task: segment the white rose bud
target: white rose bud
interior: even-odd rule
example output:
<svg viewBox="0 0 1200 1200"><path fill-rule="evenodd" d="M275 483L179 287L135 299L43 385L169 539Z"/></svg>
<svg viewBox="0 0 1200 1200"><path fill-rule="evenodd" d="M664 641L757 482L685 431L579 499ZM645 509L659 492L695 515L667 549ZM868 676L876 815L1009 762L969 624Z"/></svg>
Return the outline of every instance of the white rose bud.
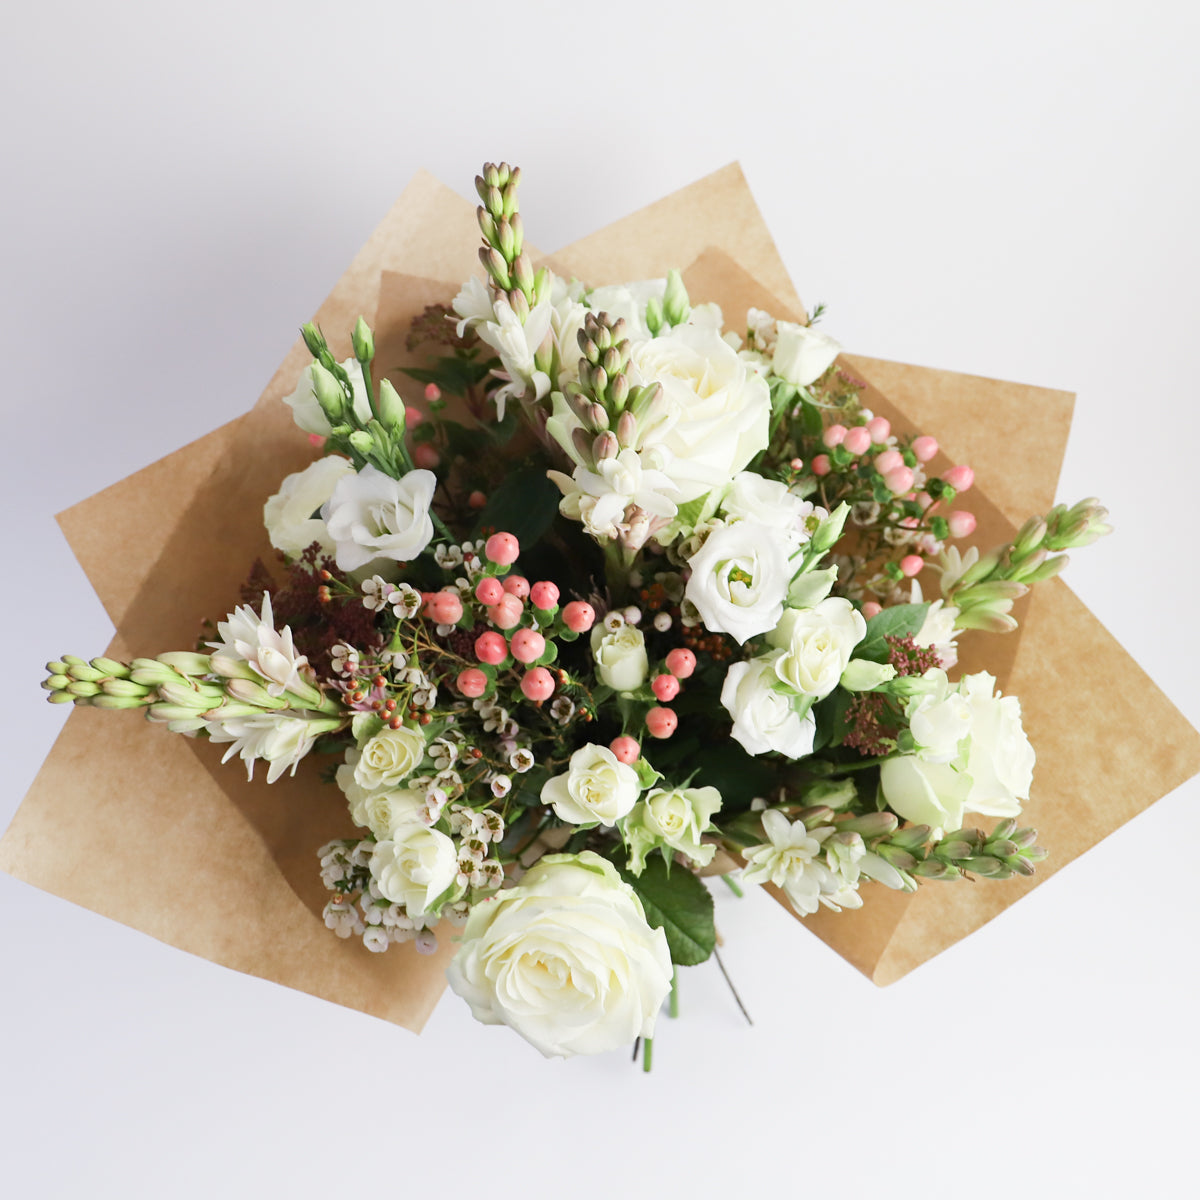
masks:
<svg viewBox="0 0 1200 1200"><path fill-rule="evenodd" d="M619 692L631 692L642 686L648 676L649 668L644 635L636 626L626 623L614 632L608 632L603 624L594 626L591 637L591 648L601 682Z"/></svg>
<svg viewBox="0 0 1200 1200"><path fill-rule="evenodd" d="M631 850L629 869L638 875L644 867L647 855L655 846L665 846L680 852L699 866L706 866L713 858L715 845L701 843L700 838L721 806L721 793L714 787L693 788L653 789L631 812L623 828L626 840Z"/></svg>
<svg viewBox="0 0 1200 1200"><path fill-rule="evenodd" d="M639 798L641 788L637 773L633 767L619 761L610 749L596 744L586 744L572 754L567 772L549 780L542 788L541 799L544 804L550 805L561 820L580 825L598 822L610 826L630 811Z"/></svg>
<svg viewBox="0 0 1200 1200"><path fill-rule="evenodd" d="M670 988L672 966L664 932L650 927L640 901L611 864L589 851L578 855L553 855L542 858L517 885L473 907L457 954L446 972L451 988L468 1002L476 1019L486 1024L507 1024L547 1057L599 1053L630 1045L636 1037L652 1037L657 1014Z"/></svg>
<svg viewBox="0 0 1200 1200"><path fill-rule="evenodd" d="M772 662L779 679L795 692L819 699L833 691L849 662L853 649L865 636L867 622L849 601L843 598L831 597L820 602L814 609L787 609L776 629L768 636L768 643L783 650Z"/></svg>
<svg viewBox="0 0 1200 1200"><path fill-rule="evenodd" d="M424 758L426 749L425 738L420 731L402 725L398 730L386 727L368 740L354 769L354 780L361 787L369 791L394 787L411 774Z"/></svg>
<svg viewBox="0 0 1200 1200"><path fill-rule="evenodd" d="M776 375L797 387L805 387L820 377L833 363L841 349L839 343L812 327L779 321L777 325L777 338L773 358L773 370Z"/></svg>
<svg viewBox="0 0 1200 1200"><path fill-rule="evenodd" d="M453 840L443 833L418 823L398 825L389 839L377 843L370 862L370 871L384 897L395 903L404 905L408 914L415 917L424 915L437 898L454 884L458 871L458 857Z"/></svg>

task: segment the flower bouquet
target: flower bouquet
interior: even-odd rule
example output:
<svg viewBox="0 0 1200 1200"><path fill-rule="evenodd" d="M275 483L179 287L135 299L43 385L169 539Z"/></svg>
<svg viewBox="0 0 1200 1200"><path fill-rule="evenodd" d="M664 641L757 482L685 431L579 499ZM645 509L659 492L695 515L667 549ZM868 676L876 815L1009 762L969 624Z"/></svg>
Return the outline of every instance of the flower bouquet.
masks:
<svg viewBox="0 0 1200 1200"><path fill-rule="evenodd" d="M282 467L263 513L277 562L247 554L239 605L183 650L143 646L175 627L154 569L122 598L118 642L104 657L50 663L49 697L85 708L134 708L185 737L208 772L235 755L248 767L234 808L260 834L263 878L282 872L291 891L258 889L261 926L304 930L265 956L256 935L222 960L419 1024L434 964L483 1021L508 1024L548 1056L602 1051L650 1038L678 967L706 960L717 942L705 875L769 885L861 967L875 971L915 892L1018 887L1047 853L1018 818L1031 793L1035 756L1012 685L1018 622L1032 586L1057 596L1063 553L1109 531L1099 505L1048 506L1016 528L941 451L936 424L911 429L817 323L711 251L648 282L610 282L538 257L523 241L515 170L489 164L477 180L482 270L451 295L419 274L379 271L375 328L333 303L270 388L277 412L258 411L197 457L208 503L187 506L170 534L177 549L217 533L225 560L255 542L253 488L221 455L247 445ZM335 985L316 979L305 949L335 933L352 957ZM1194 760L1195 747L1161 697L1181 752L1133 803ZM251 780L258 762L304 806L296 816ZM183 824L170 830L195 852L236 836ZM36 819L5 863L36 876ZM884 978L936 952L918 936ZM942 944L1009 902L986 899ZM307 439L277 419L281 398ZM1086 845L1086 819L1067 851ZM305 869L326 891L316 902Z"/></svg>

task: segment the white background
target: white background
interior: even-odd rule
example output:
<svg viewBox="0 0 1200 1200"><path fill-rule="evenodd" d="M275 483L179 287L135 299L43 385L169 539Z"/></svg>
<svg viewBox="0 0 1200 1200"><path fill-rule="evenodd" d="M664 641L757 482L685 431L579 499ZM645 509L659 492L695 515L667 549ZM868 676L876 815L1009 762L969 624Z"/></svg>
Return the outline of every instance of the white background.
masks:
<svg viewBox="0 0 1200 1200"><path fill-rule="evenodd" d="M1119 533L1075 558L1068 582L1196 724L1195 550L1198 106L1195 5L1082 3L568 4L38 3L7 11L1 106L0 323L8 549L4 594L3 823L11 817L66 715L40 698L41 663L62 652L99 653L112 630L51 515L245 410L259 394L296 334L415 170L424 166L465 194L485 157L521 163L527 231L550 251L738 157L803 298L830 304L826 327L852 351L1074 390L1079 398L1059 498L1102 495ZM976 935L888 990L876 990L764 896L716 897L727 962L757 1023L745 1028L711 963L683 976L684 1020L660 1026L653 1075L635 1073L625 1056L547 1063L506 1030L482 1028L447 994L423 1036L206 963L0 875L0 1193L138 1197L389 1195L927 1195L1191 1195L1200 1060L1196 782L1155 806Z"/></svg>

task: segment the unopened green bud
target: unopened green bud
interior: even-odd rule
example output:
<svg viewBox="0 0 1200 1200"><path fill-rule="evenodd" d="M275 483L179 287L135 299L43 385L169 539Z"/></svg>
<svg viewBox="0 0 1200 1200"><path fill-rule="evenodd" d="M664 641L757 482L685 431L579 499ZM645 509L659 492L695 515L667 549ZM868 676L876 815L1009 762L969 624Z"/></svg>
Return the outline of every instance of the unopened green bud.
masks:
<svg viewBox="0 0 1200 1200"><path fill-rule="evenodd" d="M619 445L623 449L633 448L636 443L638 428L636 420L631 412L625 411L619 417L616 428L616 434ZM618 379L624 379L624 376L619 376Z"/></svg>
<svg viewBox="0 0 1200 1200"><path fill-rule="evenodd" d="M588 407L588 423L595 431L600 432L607 430L610 425L609 415L603 405L593 402Z"/></svg>
<svg viewBox="0 0 1200 1200"><path fill-rule="evenodd" d="M66 675L68 672L68 665L65 661L59 660L53 660L45 664L45 668L48 673L52 675Z"/></svg>
<svg viewBox="0 0 1200 1200"><path fill-rule="evenodd" d="M610 431L605 431L597 436L592 444L592 454L596 462L616 457L619 451L617 436Z"/></svg>
<svg viewBox="0 0 1200 1200"><path fill-rule="evenodd" d="M66 667L77 667L88 666L87 661L77 656L71 655L62 655L62 661Z"/></svg>
<svg viewBox="0 0 1200 1200"><path fill-rule="evenodd" d="M240 678L229 680L225 686L227 694L237 700L260 708L273 709L287 708L287 701L270 695L265 687L254 681Z"/></svg>
<svg viewBox="0 0 1200 1200"><path fill-rule="evenodd" d="M518 287L513 287L507 294L508 303L522 324L526 322L530 314L530 307L526 294Z"/></svg>
<svg viewBox="0 0 1200 1200"><path fill-rule="evenodd" d="M629 377L622 372L610 378L608 397L613 410L618 413L624 412L630 391Z"/></svg>
<svg viewBox="0 0 1200 1200"><path fill-rule="evenodd" d="M512 266L512 276L516 284L527 296L532 294L534 285L534 271L529 256L522 251L514 260Z"/></svg>
<svg viewBox="0 0 1200 1200"><path fill-rule="evenodd" d="M1050 554L1044 547L1033 552L1019 561L1017 565L1010 570L1010 579L1020 582L1025 582L1038 571L1043 564L1049 560Z"/></svg>
<svg viewBox="0 0 1200 1200"><path fill-rule="evenodd" d="M956 581L953 589L956 595L963 590L981 581L993 572L999 564L999 555L993 551L984 555Z"/></svg>
<svg viewBox="0 0 1200 1200"><path fill-rule="evenodd" d="M1008 869L1004 865L993 858L981 856L963 859L958 865L962 870L987 878L995 878L1002 877L1008 873Z"/></svg>
<svg viewBox="0 0 1200 1200"><path fill-rule="evenodd" d="M589 373L589 381L592 389L597 395L601 395L605 392L608 382L608 376L603 366L594 366Z"/></svg>
<svg viewBox="0 0 1200 1200"><path fill-rule="evenodd" d="M314 363L310 368L310 376L314 393L326 418L331 425L336 425L344 419L345 397L341 386L333 374L319 363Z"/></svg>
<svg viewBox="0 0 1200 1200"><path fill-rule="evenodd" d="M976 848L966 841L957 840L943 842L938 846L937 851L939 857L946 858L953 860L965 859L971 856Z"/></svg>
<svg viewBox="0 0 1200 1200"><path fill-rule="evenodd" d="M1036 869L1032 863L1024 857L1018 856L1014 856L1007 859L1007 866L1011 869L1013 873L1025 877L1029 877L1036 874Z"/></svg>
<svg viewBox="0 0 1200 1200"><path fill-rule="evenodd" d="M368 363L374 358L375 348L373 332L360 314L355 324L352 334L352 344L355 357L362 364Z"/></svg>
<svg viewBox="0 0 1200 1200"><path fill-rule="evenodd" d="M600 349L593 340L589 337L585 331L580 330L578 337L580 347L584 360L590 364L594 364L598 363L600 355Z"/></svg>
<svg viewBox="0 0 1200 1200"><path fill-rule="evenodd" d="M956 629L975 629L995 633L1005 633L1014 631L1018 626L1016 619L1008 615L986 607L979 607L965 611L961 611L955 619L954 625Z"/></svg>
<svg viewBox="0 0 1200 1200"><path fill-rule="evenodd" d="M61 691L65 689L71 681L68 676L60 674L56 674L50 676L41 682L41 687L47 690L54 691Z"/></svg>
<svg viewBox="0 0 1200 1200"><path fill-rule="evenodd" d="M149 701L149 696L134 697L136 696L112 695L105 692L91 699L90 703L92 707L117 710L125 710L145 707Z"/></svg>
<svg viewBox="0 0 1200 1200"><path fill-rule="evenodd" d="M108 677L106 672L98 669L87 663L71 664L69 668L69 675L73 680L91 682L99 682Z"/></svg>
<svg viewBox="0 0 1200 1200"><path fill-rule="evenodd" d="M572 428L571 435L573 446L578 457L584 463L592 463L592 438L584 428L577 426Z"/></svg>
<svg viewBox="0 0 1200 1200"><path fill-rule="evenodd" d="M892 680L896 674L896 668L889 664L880 664L862 659L852 659L847 665L840 678L841 686L852 692L869 692Z"/></svg>
<svg viewBox="0 0 1200 1200"><path fill-rule="evenodd" d="M110 679L104 681L100 686L103 693L108 696L139 699L149 695L153 689L136 683L130 679Z"/></svg>
<svg viewBox="0 0 1200 1200"><path fill-rule="evenodd" d="M91 666L110 678L128 678L130 671L129 665L106 657L98 657L91 660Z"/></svg>
<svg viewBox="0 0 1200 1200"><path fill-rule="evenodd" d="M1041 544L1047 533L1048 529L1046 522L1042 518L1034 516L1030 518L1021 529L1014 541L1012 553L1014 557L1022 558L1036 550Z"/></svg>
<svg viewBox="0 0 1200 1200"><path fill-rule="evenodd" d="M989 841L996 839L1008 839L1014 834L1018 827L1015 820L1009 818L998 823L989 836Z"/></svg>
<svg viewBox="0 0 1200 1200"><path fill-rule="evenodd" d="M160 722L187 721L196 721L200 726L204 723L200 712L194 708L163 702L150 705L146 711L148 719Z"/></svg>
<svg viewBox="0 0 1200 1200"><path fill-rule="evenodd" d="M479 257L481 262L488 274L500 289L507 292L512 286L512 282L507 264L501 254L491 246L484 246L479 249Z"/></svg>
<svg viewBox="0 0 1200 1200"><path fill-rule="evenodd" d="M922 861L913 869L912 874L925 879L942 880L956 878L959 870L954 866L936 859L927 859Z"/></svg>
<svg viewBox="0 0 1200 1200"><path fill-rule="evenodd" d="M210 673L211 667L210 655L189 651L174 651L161 654L157 656L157 661L166 665L182 675L190 677L202 676Z"/></svg>
<svg viewBox="0 0 1200 1200"><path fill-rule="evenodd" d="M1020 851L1036 844L1037 836L1037 830L1030 827L1016 829L1010 836Z"/></svg>
<svg viewBox="0 0 1200 1200"><path fill-rule="evenodd" d="M390 381L384 377L380 384L377 402L380 418L385 428L397 439L403 438L406 426L406 408L403 401Z"/></svg>
<svg viewBox="0 0 1200 1200"><path fill-rule="evenodd" d="M1012 602L1026 594L1029 589L1026 585L1016 580L992 580L974 585L958 592L954 602L960 610L979 605L985 605L996 607L1001 611L1008 611L1000 605L1011 606Z"/></svg>
<svg viewBox="0 0 1200 1200"><path fill-rule="evenodd" d="M52 691L48 694L47 699L50 703L60 704L69 703L73 703L78 699L70 693L65 691L57 690L59 691Z"/></svg>
<svg viewBox="0 0 1200 1200"><path fill-rule="evenodd" d="M517 256L522 252L524 241L523 221L518 211L514 212L508 222L513 240L512 256ZM535 288L537 285L537 279L535 275Z"/></svg>
<svg viewBox="0 0 1200 1200"><path fill-rule="evenodd" d="M896 816L889 812L877 812L862 815L840 823L838 828L852 832L856 832L867 839L890 835L896 830L898 823ZM826 786L842 788L848 783L853 789L853 784L846 780L827 781ZM822 784L818 782L809 787L818 787ZM807 796L809 790L807 787L803 793ZM827 799L827 803L832 804L832 800Z"/></svg>
<svg viewBox="0 0 1200 1200"><path fill-rule="evenodd" d="M98 683L92 681L73 679L68 682L64 691L76 697L89 698L100 694L100 687Z"/></svg>
<svg viewBox="0 0 1200 1200"><path fill-rule="evenodd" d="M1033 584L1045 581L1058 575L1069 563L1069 556L1062 554L1048 559L1043 562L1032 571L1023 575L1023 581L1028 584Z"/></svg>
<svg viewBox="0 0 1200 1200"><path fill-rule="evenodd" d="M842 502L829 517L822 521L813 535L810 544L813 551L819 553L823 553L831 548L842 535L844 525L850 510L847 503Z"/></svg>
<svg viewBox="0 0 1200 1200"><path fill-rule="evenodd" d="M691 312L688 295L679 272L673 269L668 272L665 292L662 302L663 314L666 321L673 326L684 324Z"/></svg>
<svg viewBox="0 0 1200 1200"><path fill-rule="evenodd" d="M535 275L534 284L534 303L537 304L549 299L553 281L552 273L544 267L539 269Z"/></svg>
<svg viewBox="0 0 1200 1200"><path fill-rule="evenodd" d="M494 239L490 239L495 247L507 261L513 261L517 254L516 247L516 239L510 222L504 218L495 224L496 235Z"/></svg>
<svg viewBox="0 0 1200 1200"><path fill-rule="evenodd" d="M892 845L908 851L913 852L923 847L929 840L932 830L928 825L918 824L901 829L892 834L889 840Z"/></svg>
<svg viewBox="0 0 1200 1200"><path fill-rule="evenodd" d="M477 218L482 235L489 244L495 245L496 239L496 222L490 213L481 204L476 211Z"/></svg>
<svg viewBox="0 0 1200 1200"><path fill-rule="evenodd" d="M215 685L200 685L194 688L182 683L165 682L158 685L158 693L167 704L200 712L219 702L223 695L221 688Z"/></svg>
<svg viewBox="0 0 1200 1200"><path fill-rule="evenodd" d="M349 435L348 440L351 446L359 453L365 457L371 454L375 446L374 440L370 434L364 430L355 430Z"/></svg>
<svg viewBox="0 0 1200 1200"><path fill-rule="evenodd" d="M886 861L899 870L912 872L918 867L918 859L908 851L884 841L875 848L875 852Z"/></svg>
<svg viewBox="0 0 1200 1200"><path fill-rule="evenodd" d="M801 793L803 799L807 804L824 806L833 811L839 810L854 802L857 798L857 790L852 780L844 778L816 781L806 786ZM863 831L840 823L838 828L849 833L861 835ZM877 813L872 816L883 816L886 814ZM891 821L894 828L894 816Z"/></svg>
<svg viewBox="0 0 1200 1200"><path fill-rule="evenodd" d="M301 334L306 346L315 359L319 359L325 354L329 353L327 342L319 328L315 324L310 322L301 327Z"/></svg>

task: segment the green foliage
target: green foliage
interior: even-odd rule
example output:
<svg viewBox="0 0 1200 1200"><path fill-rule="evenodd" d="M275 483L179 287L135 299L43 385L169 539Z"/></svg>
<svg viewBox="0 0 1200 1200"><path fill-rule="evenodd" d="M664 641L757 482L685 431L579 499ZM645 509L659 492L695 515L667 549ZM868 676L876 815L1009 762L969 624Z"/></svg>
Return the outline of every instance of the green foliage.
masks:
<svg viewBox="0 0 1200 1200"><path fill-rule="evenodd" d="M457 355L445 356L434 359L431 368L404 368L404 373L422 384L433 383L443 391L453 395L463 395L486 380L497 360L493 358L478 361L470 352Z"/></svg>
<svg viewBox="0 0 1200 1200"><path fill-rule="evenodd" d="M474 537L484 528L512 533L519 541L523 549L534 545L543 537L557 514L561 496L557 487L547 477L542 467L525 467L510 474L494 489L479 517Z"/></svg>
<svg viewBox="0 0 1200 1200"><path fill-rule="evenodd" d="M624 880L632 887L642 902L649 925L664 930L673 963L680 965L694 965L709 959L715 945L715 930L712 897L704 883L689 871L679 868L668 874L666 862L658 855L648 860L640 876L632 876L621 860L624 854L618 849L614 864Z"/></svg>
<svg viewBox="0 0 1200 1200"><path fill-rule="evenodd" d="M922 628L929 605L924 603L892 606L884 609L868 621L864 639L854 650L853 657L885 664L889 660L890 651L885 638L889 636L903 638L917 633Z"/></svg>

